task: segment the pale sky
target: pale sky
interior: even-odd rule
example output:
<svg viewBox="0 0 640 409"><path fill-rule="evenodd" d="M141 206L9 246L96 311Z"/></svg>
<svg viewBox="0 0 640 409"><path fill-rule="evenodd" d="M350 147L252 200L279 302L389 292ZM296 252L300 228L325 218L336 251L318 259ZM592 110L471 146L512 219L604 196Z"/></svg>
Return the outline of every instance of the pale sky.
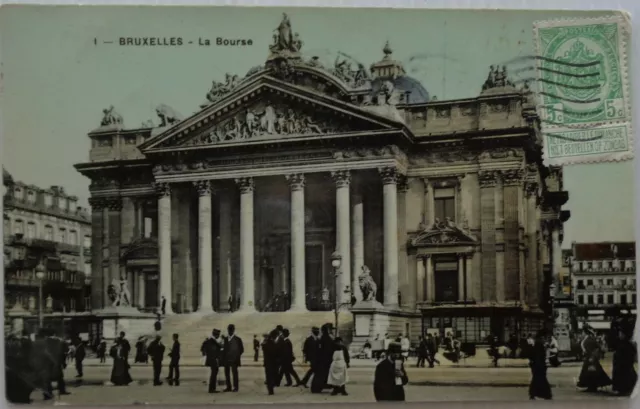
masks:
<svg viewBox="0 0 640 409"><path fill-rule="evenodd" d="M73 169L73 164L87 161L90 146L87 133L99 125L103 109L111 105L124 117L125 126L134 127L149 119L157 123L153 108L160 103L168 104L185 116L195 112L204 100L212 80L223 81L226 71L243 76L250 68L265 63L274 30L280 22L282 11L289 14L294 32L298 32L304 42L303 51L307 56L318 55L331 65L338 50L367 65L380 60L385 41L390 41L394 58L404 62L406 71L440 100L477 96L490 66L533 54L532 23L537 20L587 15L579 12L386 10L246 8L130 7L34 7L4 6L0 15L0 42L2 57L2 124L3 138L2 163L15 179L43 187L59 184L86 204L89 181ZM571 197L565 208L571 210L572 218L565 225L564 248L574 241L634 241L633 162L565 166L564 183ZM129 36L150 37L182 37L184 42L195 41L180 47L122 47L115 44L100 44L101 40L114 41ZM254 45L245 47L197 46L199 37L215 41L216 37L252 39ZM533 71L524 71L522 75L531 76Z"/></svg>

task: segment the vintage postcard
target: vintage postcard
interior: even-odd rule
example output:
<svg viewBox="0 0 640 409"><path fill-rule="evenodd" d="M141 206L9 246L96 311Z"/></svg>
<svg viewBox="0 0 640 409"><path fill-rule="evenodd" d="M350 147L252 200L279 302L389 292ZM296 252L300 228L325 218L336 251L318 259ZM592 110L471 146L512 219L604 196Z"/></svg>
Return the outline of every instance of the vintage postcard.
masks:
<svg viewBox="0 0 640 409"><path fill-rule="evenodd" d="M0 9L1 58L5 348L6 400L15 403L82 405L162 405L427 401L621 400L631 396L637 381L635 323L637 306L632 117L629 16L623 12L197 7L72 7L14 6Z"/></svg>

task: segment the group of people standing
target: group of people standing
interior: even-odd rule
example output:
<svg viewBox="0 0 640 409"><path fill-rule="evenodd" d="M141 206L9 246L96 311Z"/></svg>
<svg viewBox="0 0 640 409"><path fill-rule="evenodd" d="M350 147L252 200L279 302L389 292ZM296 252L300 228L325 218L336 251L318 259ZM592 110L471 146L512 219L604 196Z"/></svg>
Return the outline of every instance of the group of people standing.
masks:
<svg viewBox="0 0 640 409"><path fill-rule="evenodd" d="M218 393L217 388L217 378L220 366L224 367L226 386L224 392L239 392L239 376L238 369L241 365L241 357L244 352L244 345L242 339L235 334L235 325L231 324L227 326L227 335L221 337L221 331L218 329L214 329L210 337L205 340L201 346L201 352L204 359L204 365L210 368L210 373L208 387L208 393Z"/></svg>

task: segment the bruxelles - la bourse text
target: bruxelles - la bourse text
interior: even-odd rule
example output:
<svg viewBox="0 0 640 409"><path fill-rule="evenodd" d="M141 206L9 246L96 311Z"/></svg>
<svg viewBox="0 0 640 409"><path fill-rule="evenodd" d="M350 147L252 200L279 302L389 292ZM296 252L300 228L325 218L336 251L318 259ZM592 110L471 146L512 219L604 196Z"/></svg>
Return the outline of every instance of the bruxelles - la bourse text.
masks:
<svg viewBox="0 0 640 409"><path fill-rule="evenodd" d="M119 37L119 45L124 46L182 46L186 44L195 44L201 46L252 46L253 42L252 39L233 38L217 37L213 40L208 38L199 37L197 41L191 40L186 40L181 37Z"/></svg>

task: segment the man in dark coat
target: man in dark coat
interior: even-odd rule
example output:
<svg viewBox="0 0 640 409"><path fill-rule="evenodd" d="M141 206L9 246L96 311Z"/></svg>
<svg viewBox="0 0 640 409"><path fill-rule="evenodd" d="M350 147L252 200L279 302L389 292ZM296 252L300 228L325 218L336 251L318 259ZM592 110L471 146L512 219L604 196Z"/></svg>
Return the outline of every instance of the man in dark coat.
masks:
<svg viewBox="0 0 640 409"><path fill-rule="evenodd" d="M311 385L311 393L321 393L327 386L327 381L335 347L334 341L331 335L332 328L332 324L324 324L321 329L321 334L318 353L314 370L314 376Z"/></svg>
<svg viewBox="0 0 640 409"><path fill-rule="evenodd" d="M97 355L100 360L100 363L105 363L106 361L106 354L107 344L105 339L101 339L97 347Z"/></svg>
<svg viewBox="0 0 640 409"><path fill-rule="evenodd" d="M165 347L161 341L161 336L157 335L155 339L149 345L147 351L148 355L151 357L153 368L153 383L155 387L163 384L160 380L160 376L162 367L162 361L164 357Z"/></svg>
<svg viewBox="0 0 640 409"><path fill-rule="evenodd" d="M374 384L374 395L377 401L405 401L404 385L409 381L403 365L402 358L402 350L399 344L393 343L389 345L386 358L378 364L375 371Z"/></svg>
<svg viewBox="0 0 640 409"><path fill-rule="evenodd" d="M237 392L239 388L238 368L241 364L241 357L244 352L243 342L239 337L235 335L235 326L231 323L228 327L228 335L225 339L223 348L225 371L226 387L225 392L234 391L232 392ZM233 390L232 388L231 375L233 375Z"/></svg>
<svg viewBox="0 0 640 409"><path fill-rule="evenodd" d="M30 365L35 372L36 386L40 388L43 392L44 400L48 400L53 399L54 395L53 396L52 378L54 366L56 365L56 360L49 352L47 346L46 332L44 329L40 329L36 334L36 338L32 346L30 357L29 356Z"/></svg>
<svg viewBox="0 0 640 409"><path fill-rule="evenodd" d="M306 383L307 384L314 372L318 351L319 342L318 341L319 333L320 331L318 327L312 327L312 333L305 341L303 347L303 357L304 361L309 363L310 367L300 383L302 386L307 387Z"/></svg>
<svg viewBox="0 0 640 409"><path fill-rule="evenodd" d="M67 395L70 393L66 391L66 384L64 378L64 370L66 367L66 358L68 351L68 345L61 339L55 337L52 331L48 331L46 341L46 347L54 362L52 372L51 380L57 381L58 389L60 395Z"/></svg>
<svg viewBox="0 0 640 409"><path fill-rule="evenodd" d="M77 377L79 378L83 377L83 361L86 356L86 348L84 343L81 339L77 339L76 344L75 360L75 364L77 372Z"/></svg>
<svg viewBox="0 0 640 409"><path fill-rule="evenodd" d="M119 345L121 345L125 359L126 360L128 361L128 358L131 350L131 346L129 342L125 337L126 334L123 330L119 335Z"/></svg>
<svg viewBox="0 0 640 409"><path fill-rule="evenodd" d="M208 388L208 393L219 393L216 389L217 385L217 377L221 358L222 348L219 338L220 336L220 330L215 328L212 332L212 337L205 341L202 346L202 352L205 357L205 366L210 367L210 372Z"/></svg>
<svg viewBox="0 0 640 409"><path fill-rule="evenodd" d="M260 343L257 338L257 335L254 335L253 343L254 355L254 362L258 362L259 357Z"/></svg>
<svg viewBox="0 0 640 409"><path fill-rule="evenodd" d="M293 366L293 362L295 361L295 357L293 353L293 347L291 342L288 338L290 334L289 329L283 329L281 345L280 362L280 371L278 377L278 384L280 383L283 376L286 377L287 382L285 386L293 386L291 376L296 380L296 386L300 386L301 381Z"/></svg>
<svg viewBox="0 0 640 409"><path fill-rule="evenodd" d="M262 344L263 356L263 364L265 372L265 381L269 395L274 395L274 388L276 384L276 379L278 375L279 364L278 359L278 352L276 349L275 339L279 336L277 331L273 330L265 339Z"/></svg>
<svg viewBox="0 0 640 409"><path fill-rule="evenodd" d="M167 378L169 385L179 386L180 382L180 370L179 366L180 356L180 344L178 340L179 337L177 333L173 333L173 344L169 353L170 360L169 367L169 374Z"/></svg>

